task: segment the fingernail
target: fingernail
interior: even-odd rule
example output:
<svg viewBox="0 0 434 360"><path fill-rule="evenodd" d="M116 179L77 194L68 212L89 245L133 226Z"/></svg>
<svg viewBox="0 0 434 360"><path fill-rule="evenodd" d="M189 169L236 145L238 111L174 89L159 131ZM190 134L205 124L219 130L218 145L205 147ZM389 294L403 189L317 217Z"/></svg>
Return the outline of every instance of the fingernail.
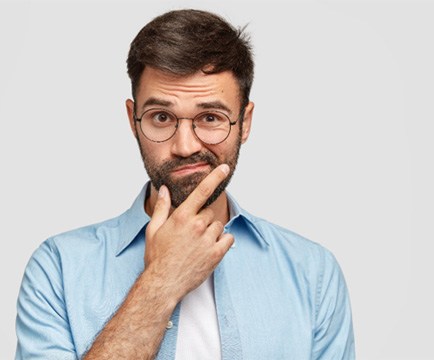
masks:
<svg viewBox="0 0 434 360"><path fill-rule="evenodd" d="M221 167L221 169L225 175L228 175L230 170L229 166L227 164L223 164Z"/></svg>
<svg viewBox="0 0 434 360"><path fill-rule="evenodd" d="M159 198L163 198L165 197L167 193L167 189L166 186L162 185L159 190L158 195Z"/></svg>

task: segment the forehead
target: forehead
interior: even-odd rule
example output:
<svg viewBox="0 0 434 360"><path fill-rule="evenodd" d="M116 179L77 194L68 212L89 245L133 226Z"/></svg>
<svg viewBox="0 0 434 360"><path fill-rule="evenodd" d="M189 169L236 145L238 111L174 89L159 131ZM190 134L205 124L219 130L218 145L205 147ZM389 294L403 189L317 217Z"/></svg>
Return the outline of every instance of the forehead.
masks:
<svg viewBox="0 0 434 360"><path fill-rule="evenodd" d="M200 71L191 75L183 76L176 75L150 67L146 67L142 74L136 96L137 105L140 107L150 98L156 98L170 102L174 108L181 107L193 107L200 103L219 101L235 111L238 109L240 101L240 93L238 83L232 72L228 71L214 74L206 74Z"/></svg>

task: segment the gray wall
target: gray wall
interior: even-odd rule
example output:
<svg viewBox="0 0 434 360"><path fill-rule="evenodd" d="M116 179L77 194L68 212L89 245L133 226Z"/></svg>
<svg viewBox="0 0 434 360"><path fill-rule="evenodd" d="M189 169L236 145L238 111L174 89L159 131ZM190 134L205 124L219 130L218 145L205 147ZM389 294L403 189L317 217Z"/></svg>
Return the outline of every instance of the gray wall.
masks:
<svg viewBox="0 0 434 360"><path fill-rule="evenodd" d="M345 273L352 300L358 359L433 359L432 334L434 294L432 275L434 179L433 163L434 27L434 2L353 1L257 2L217 1L114 2L0 2L0 140L1 174L0 200L2 244L0 267L2 294L1 298L0 359L12 359L15 346L14 326L16 297L24 268L32 252L47 236L117 215L128 207L146 179L135 141L131 136L123 102L131 94L124 64L130 41L148 20L170 8L195 7L217 11L238 26L248 23L255 47L257 67L252 99L256 104L252 136L243 149L238 169L229 190L246 209L323 244L335 254Z"/></svg>

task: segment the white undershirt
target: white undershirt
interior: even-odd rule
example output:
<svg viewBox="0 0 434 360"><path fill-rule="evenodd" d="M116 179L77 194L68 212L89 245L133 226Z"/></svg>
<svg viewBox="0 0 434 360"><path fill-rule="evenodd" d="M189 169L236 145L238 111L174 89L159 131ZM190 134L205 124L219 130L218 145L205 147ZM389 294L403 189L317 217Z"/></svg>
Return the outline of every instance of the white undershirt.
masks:
<svg viewBox="0 0 434 360"><path fill-rule="evenodd" d="M221 350L220 339L214 295L213 275L211 275L208 279L197 288L185 296L181 302L179 325L175 360L221 360Z"/></svg>

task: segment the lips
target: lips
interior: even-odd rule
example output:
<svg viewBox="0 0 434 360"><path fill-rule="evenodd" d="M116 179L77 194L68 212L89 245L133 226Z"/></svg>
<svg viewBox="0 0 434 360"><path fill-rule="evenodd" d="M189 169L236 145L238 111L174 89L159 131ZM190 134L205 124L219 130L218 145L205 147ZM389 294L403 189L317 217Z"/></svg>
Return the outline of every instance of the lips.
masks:
<svg viewBox="0 0 434 360"><path fill-rule="evenodd" d="M209 164L204 162L200 162L200 163L189 164L184 166L179 167L173 170L171 174L178 175L184 175L200 171L202 171L206 170L209 166Z"/></svg>

